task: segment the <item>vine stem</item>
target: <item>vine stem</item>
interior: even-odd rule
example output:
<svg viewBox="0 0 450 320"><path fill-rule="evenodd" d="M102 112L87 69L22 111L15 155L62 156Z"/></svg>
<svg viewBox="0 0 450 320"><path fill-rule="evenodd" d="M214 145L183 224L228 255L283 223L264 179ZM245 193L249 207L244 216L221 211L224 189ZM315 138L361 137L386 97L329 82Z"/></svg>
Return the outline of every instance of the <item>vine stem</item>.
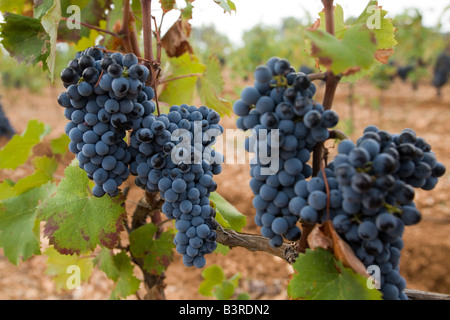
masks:
<svg viewBox="0 0 450 320"><path fill-rule="evenodd" d="M159 104L157 92L157 81L160 74L161 52L161 48L160 31L156 23L155 19L151 13L151 0L141 0L143 32L144 48L144 55L145 61L151 61L144 64L149 68L150 72L150 76L147 82L154 90L155 96L156 107L158 115L161 115ZM153 45L152 20L155 20L155 33L157 40L157 58L155 59L153 51Z"/></svg>
<svg viewBox="0 0 450 320"><path fill-rule="evenodd" d="M341 78L339 75L335 75L330 71L326 71L323 75L319 75L320 79L325 80L326 86L323 104L325 110L331 110L338 84ZM322 0L324 7L326 30L330 35L335 35L334 18L334 11L333 0ZM316 176L320 170L324 154L324 143L317 143L313 150L313 157L312 161L313 171L312 175ZM304 223L301 223L303 232L297 246L297 252L304 252L309 246L307 238L315 226Z"/></svg>
<svg viewBox="0 0 450 320"><path fill-rule="evenodd" d="M151 0L141 0L141 4L143 20L142 22L143 26L143 31L144 53L144 58L148 61L152 61L154 58L153 54L152 41L152 37L151 14ZM153 71L150 64L146 65L148 66L151 72Z"/></svg>

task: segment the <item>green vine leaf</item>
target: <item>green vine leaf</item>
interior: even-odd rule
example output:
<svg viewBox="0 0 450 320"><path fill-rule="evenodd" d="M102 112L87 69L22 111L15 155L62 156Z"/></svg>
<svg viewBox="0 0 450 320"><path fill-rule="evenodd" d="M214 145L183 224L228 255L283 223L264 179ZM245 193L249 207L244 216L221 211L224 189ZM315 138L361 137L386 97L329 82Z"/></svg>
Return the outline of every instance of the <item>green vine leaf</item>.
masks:
<svg viewBox="0 0 450 320"><path fill-rule="evenodd" d="M174 0L159 0L162 9L164 14L172 10L174 7L176 3L176 1Z"/></svg>
<svg viewBox="0 0 450 320"><path fill-rule="evenodd" d="M217 4L223 9L225 13L230 13L230 15L232 11L236 11L236 7L234 3L230 0L212 0Z"/></svg>
<svg viewBox="0 0 450 320"><path fill-rule="evenodd" d="M13 190L17 196L33 188L38 187L48 182L53 182L53 175L57 168L58 164L54 158L49 158L44 156L42 157L38 157L33 159L33 165L35 169L34 173L20 180L13 186Z"/></svg>
<svg viewBox="0 0 450 320"><path fill-rule="evenodd" d="M326 32L325 25L325 15L323 11L319 14L321 16L310 29L306 31L306 35L312 41L312 54L322 66L336 74L340 74L351 77L346 81L353 81L361 78L374 72L375 68L382 64L386 64L390 56L394 53L393 49L397 44L394 34L395 30L391 20L386 18L387 12L381 9L376 0L372 0L368 4L360 16L350 25L345 25L344 20L342 7L338 5L334 9L335 32L334 36Z"/></svg>
<svg viewBox="0 0 450 320"><path fill-rule="evenodd" d="M95 264L107 275L107 277L115 282L115 286L111 293L110 299L115 299L125 298L130 295L135 294L139 287L141 281L133 275L134 267L129 256L127 255L125 251L121 251L117 254L113 254L112 251L106 249L102 249L98 256L94 260Z"/></svg>
<svg viewBox="0 0 450 320"><path fill-rule="evenodd" d="M0 11L5 12L12 12L16 14L23 14L23 12L27 11L31 11L33 8L33 4L26 0L18 0L14 1L8 0L0 0Z"/></svg>
<svg viewBox="0 0 450 320"><path fill-rule="evenodd" d="M45 136L50 133L50 127L37 120L30 120L27 125L27 127L21 135L14 135L12 139L0 151L0 169L15 169L26 162L32 153L32 148L39 143L40 143Z"/></svg>
<svg viewBox="0 0 450 320"><path fill-rule="evenodd" d="M288 285L288 296L294 299L319 300L381 300L381 295L379 290L367 288L367 279L361 275L355 273L350 269L344 267L341 262L336 260L331 252L320 248L315 250L307 249L306 253L299 256L293 266L296 273L293 276Z"/></svg>
<svg viewBox="0 0 450 320"><path fill-rule="evenodd" d="M70 10L68 10L69 6L76 5L80 10L80 17L83 22L93 26L100 27L100 21L105 20L107 17L105 12L108 10L108 19L111 13L111 0L60 0L61 6L61 12L63 17L69 18L74 13ZM59 25L58 36L58 40L61 41L77 43L82 37L89 37L91 29L83 26L79 29L69 29L65 21ZM113 30L114 21L111 25L108 25L108 30ZM120 12L123 1L119 3L120 5L119 10ZM133 1L133 3L137 2L140 6L140 1Z"/></svg>
<svg viewBox="0 0 450 320"><path fill-rule="evenodd" d="M68 150L68 146L70 142L70 140L67 134L63 133L60 137L52 139L50 142L50 145L52 153L56 155L64 155Z"/></svg>
<svg viewBox="0 0 450 320"><path fill-rule="evenodd" d="M169 231L162 232L157 239L155 235L157 231L157 226L153 224L146 224L133 231L130 235L130 251L134 258L143 259L143 269L151 274L160 275L166 269L173 258L173 250L175 246L173 242L173 233Z"/></svg>
<svg viewBox="0 0 450 320"><path fill-rule="evenodd" d="M230 300L234 294L236 289L239 285L239 281L241 277L240 273L236 274L229 279L227 279L222 268L217 265L212 265L202 271L203 280L199 287L198 291L201 295L209 297L212 296L219 300ZM248 300L248 295L240 295L237 299Z"/></svg>
<svg viewBox="0 0 450 320"><path fill-rule="evenodd" d="M54 0L43 0L39 1L35 1L34 4L33 13L33 17L37 19L41 19L51 8L54 4Z"/></svg>
<svg viewBox="0 0 450 320"><path fill-rule="evenodd" d="M217 222L225 228L231 228L239 233L246 224L246 216L241 213L231 204L220 195L216 192L212 192L210 196L210 200L212 203L216 211L216 218Z"/></svg>
<svg viewBox="0 0 450 320"><path fill-rule="evenodd" d="M95 249L97 245L112 249L119 242L119 234L123 229L122 222L125 216L125 211L122 205L124 200L120 195L114 198L106 196L99 198L93 196L88 188L89 180L85 173L74 160L65 170L65 176L59 184L54 196L48 199L38 207L40 220L46 221L44 230L44 234L59 253L66 254L81 254Z"/></svg>
<svg viewBox="0 0 450 320"><path fill-rule="evenodd" d="M5 256L9 259L10 262L16 265L22 260L26 260L32 256L40 254L39 227L39 221L36 220L37 212L36 208L40 202L46 199L54 192L56 187L52 184L48 183L40 187L33 188L19 195L5 199L0 201L0 246L3 247Z"/></svg>
<svg viewBox="0 0 450 320"><path fill-rule="evenodd" d="M199 287L198 291L201 295L206 296L213 296L213 290L215 286L221 284L224 280L225 282L226 278L223 269L219 266L217 265L213 265L203 270L201 274L204 280L202 282Z"/></svg>
<svg viewBox="0 0 450 320"><path fill-rule="evenodd" d="M53 247L49 247L45 250L44 254L48 257L47 262L47 267L45 273L53 277L53 281L55 282L57 290L67 289L66 290L73 289L68 287L68 281L70 281L69 277L73 276L72 275L71 268L74 266L78 267L80 279L80 282L87 282L92 274L93 266L93 258L86 256L80 256L82 257L74 256L62 255L59 253Z"/></svg>
<svg viewBox="0 0 450 320"><path fill-rule="evenodd" d="M181 18L184 20L188 20L192 19L192 11L193 9L192 0L185 0L186 6L185 8L181 9Z"/></svg>
<svg viewBox="0 0 450 320"><path fill-rule="evenodd" d="M168 82L165 84L165 88L159 98L170 106L185 103L192 102L195 91L195 84L197 80L197 76L192 76ZM192 74L204 73L205 69L205 65L202 64L196 56L186 53L181 56L169 59L170 65L170 69L173 71L169 77L177 77Z"/></svg>
<svg viewBox="0 0 450 320"><path fill-rule="evenodd" d="M224 87L224 81L221 75L220 63L217 57L210 57L206 63L206 70L203 76L198 78L197 84L197 88L201 99L204 104L209 107L217 111L221 116L226 115L230 116L232 108L232 103L219 97Z"/></svg>
<svg viewBox="0 0 450 320"><path fill-rule="evenodd" d="M345 36L340 40L328 33L321 30L311 31L306 31L306 34L314 44L312 54L318 58L320 63L336 74L346 73L346 74L359 72L362 69L369 69L375 61L374 57L376 50L376 46L369 30L358 27L352 27L345 32Z"/></svg>

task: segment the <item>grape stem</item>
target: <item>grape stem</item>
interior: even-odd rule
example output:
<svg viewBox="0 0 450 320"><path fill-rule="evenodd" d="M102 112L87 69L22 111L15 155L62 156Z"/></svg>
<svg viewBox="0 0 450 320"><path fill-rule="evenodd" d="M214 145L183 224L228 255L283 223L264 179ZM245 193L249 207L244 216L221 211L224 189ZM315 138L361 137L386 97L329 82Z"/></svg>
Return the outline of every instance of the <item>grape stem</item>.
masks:
<svg viewBox="0 0 450 320"><path fill-rule="evenodd" d="M345 140L350 139L343 131L336 129L334 129L329 131L329 139Z"/></svg>
<svg viewBox="0 0 450 320"><path fill-rule="evenodd" d="M199 77L203 75L200 73L190 73L192 74L188 74L175 77L159 80L158 79L158 84L161 84L176 80L185 78L194 77Z"/></svg>
<svg viewBox="0 0 450 320"><path fill-rule="evenodd" d="M310 81L321 80L326 80L327 76L327 73L325 72L323 73L315 73L307 75L307 76Z"/></svg>
<svg viewBox="0 0 450 320"><path fill-rule="evenodd" d="M98 31L102 33L105 33L120 39L122 39L121 35L118 34L95 26L79 21L79 24L87 28L92 29ZM68 21L70 19L66 17L61 17L60 20L64 21Z"/></svg>

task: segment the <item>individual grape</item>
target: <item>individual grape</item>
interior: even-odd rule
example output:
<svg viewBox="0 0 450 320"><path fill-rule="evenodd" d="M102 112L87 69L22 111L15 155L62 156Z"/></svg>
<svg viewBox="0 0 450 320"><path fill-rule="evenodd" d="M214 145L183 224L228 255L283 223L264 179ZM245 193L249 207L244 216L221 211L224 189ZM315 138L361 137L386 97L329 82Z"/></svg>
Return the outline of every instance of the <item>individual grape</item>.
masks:
<svg viewBox="0 0 450 320"><path fill-rule="evenodd" d="M91 67L95 67L95 62L96 60L92 57L88 55L83 55L82 57L78 59L78 65L80 70L83 71L87 68Z"/></svg>
<svg viewBox="0 0 450 320"><path fill-rule="evenodd" d="M378 232L377 228L373 222L369 221L365 221L360 224L358 228L358 234L362 240L374 240L378 236Z"/></svg>
<svg viewBox="0 0 450 320"><path fill-rule="evenodd" d="M121 77L123 73L123 69L122 66L116 63L114 63L109 66L107 71L109 76L110 76L114 79L120 78Z"/></svg>
<svg viewBox="0 0 450 320"><path fill-rule="evenodd" d="M63 83L68 84L72 84L77 82L79 78L77 71L74 69L69 67L62 70L60 76Z"/></svg>
<svg viewBox="0 0 450 320"><path fill-rule="evenodd" d="M126 78L122 77L121 77L113 79L111 86L112 88L112 89L116 95L122 95L127 93L129 89L129 82Z"/></svg>
<svg viewBox="0 0 450 320"><path fill-rule="evenodd" d="M256 104L256 103L260 97L260 92L259 94L258 90L253 87L247 87L243 89L241 93L241 100L246 104L250 106Z"/></svg>
<svg viewBox="0 0 450 320"><path fill-rule="evenodd" d="M138 65L138 60L136 56L132 53L127 53L123 56L122 61L122 65L129 68L133 66L134 65Z"/></svg>
<svg viewBox="0 0 450 320"><path fill-rule="evenodd" d="M274 219L271 225L272 231L276 234L281 235L287 232L289 227L289 225L285 218L283 217L278 217Z"/></svg>
<svg viewBox="0 0 450 320"><path fill-rule="evenodd" d="M94 67L88 67L83 71L82 76L85 81L91 84L95 84L98 80L100 75L99 71Z"/></svg>
<svg viewBox="0 0 450 320"><path fill-rule="evenodd" d="M270 82L271 79L272 81L272 74L270 70L267 66L260 66L258 67L257 67L254 73L254 76L255 80L261 83L266 83Z"/></svg>
<svg viewBox="0 0 450 320"><path fill-rule="evenodd" d="M306 206L302 208L300 212L300 216L306 223L311 224L316 224L319 220L319 216L316 210L309 206Z"/></svg>
<svg viewBox="0 0 450 320"><path fill-rule="evenodd" d="M319 211L325 209L327 205L327 194L321 191L312 191L308 197L308 203L314 210Z"/></svg>

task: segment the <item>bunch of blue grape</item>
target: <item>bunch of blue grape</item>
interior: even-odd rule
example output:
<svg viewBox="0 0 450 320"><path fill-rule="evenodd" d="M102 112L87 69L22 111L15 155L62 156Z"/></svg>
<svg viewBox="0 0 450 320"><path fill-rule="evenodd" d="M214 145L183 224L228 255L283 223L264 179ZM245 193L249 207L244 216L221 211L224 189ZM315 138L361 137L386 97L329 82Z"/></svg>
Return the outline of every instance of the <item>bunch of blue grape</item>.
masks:
<svg viewBox="0 0 450 320"><path fill-rule="evenodd" d="M106 194L114 198L119 192L118 187L127 179L130 173L128 165L132 157L124 140L127 130L134 130L139 129L143 118L153 113L156 105L150 100L155 96L152 88L144 85L150 71L144 66L138 63L138 58L134 54L106 53L103 46L96 46L77 53L75 57L61 73L61 79L67 90L58 96L58 103L65 108L64 115L69 121L64 129L70 139L69 150L76 155L79 162L79 166L87 172L89 178L96 183L92 191L94 196L101 197Z"/></svg>
<svg viewBox="0 0 450 320"><path fill-rule="evenodd" d="M309 178L312 173L312 167L308 163L312 151L317 144L323 142L329 138L329 129L337 125L339 119L337 114L330 110L324 110L323 106L312 99L316 91L316 87L304 73L296 73L287 60L273 57L263 66L259 66L254 73L254 86L244 88L239 99L233 104L233 111L238 117L236 126L243 131L252 130L252 137L246 138L245 147L248 152L256 153L251 163L251 178L250 186L255 196L253 202L256 212L255 223L261 227L261 234L269 239L270 244L275 247L282 246L283 238L293 242L301 237L301 230L296 225L299 215L293 215L289 209L289 202L295 196L294 187L297 182ZM277 157L278 165L270 160Z"/></svg>
<svg viewBox="0 0 450 320"><path fill-rule="evenodd" d="M421 219L421 215L414 203L414 187L429 190L434 188L439 177L445 175L445 167L438 161L425 140L416 136L414 130L406 129L399 134L392 135L373 126L365 128L364 134L355 144L349 140L342 141L338 147L338 155L327 168L309 181L299 181L295 186L296 197L292 199L289 206L292 212L298 215L306 222L311 224L320 223L331 220L335 229L346 242L350 244L356 255L366 267L373 265L379 266L381 274L380 283L384 299L408 299L403 291L407 284L399 272L400 257L403 246L402 238L405 226L416 225ZM410 160L414 165L414 171L410 172L404 169L410 167Z"/></svg>
<svg viewBox="0 0 450 320"><path fill-rule="evenodd" d="M171 107L169 113L158 116L150 115L144 118L139 129L132 132L130 142L130 151L134 157L130 165L131 174L136 175L136 185L149 192L159 192L164 200L162 211L168 218L176 220L175 226L178 231L174 239L177 252L183 255L183 262L187 267L194 266L201 269L206 263L204 255L211 253L217 248L215 227L217 227L215 219L216 211L211 207L209 199L210 193L218 189L213 177L222 171L223 156L212 148L217 136L223 134L223 128L219 123L220 117L217 112L204 106L198 108L194 106L181 105Z"/></svg>

